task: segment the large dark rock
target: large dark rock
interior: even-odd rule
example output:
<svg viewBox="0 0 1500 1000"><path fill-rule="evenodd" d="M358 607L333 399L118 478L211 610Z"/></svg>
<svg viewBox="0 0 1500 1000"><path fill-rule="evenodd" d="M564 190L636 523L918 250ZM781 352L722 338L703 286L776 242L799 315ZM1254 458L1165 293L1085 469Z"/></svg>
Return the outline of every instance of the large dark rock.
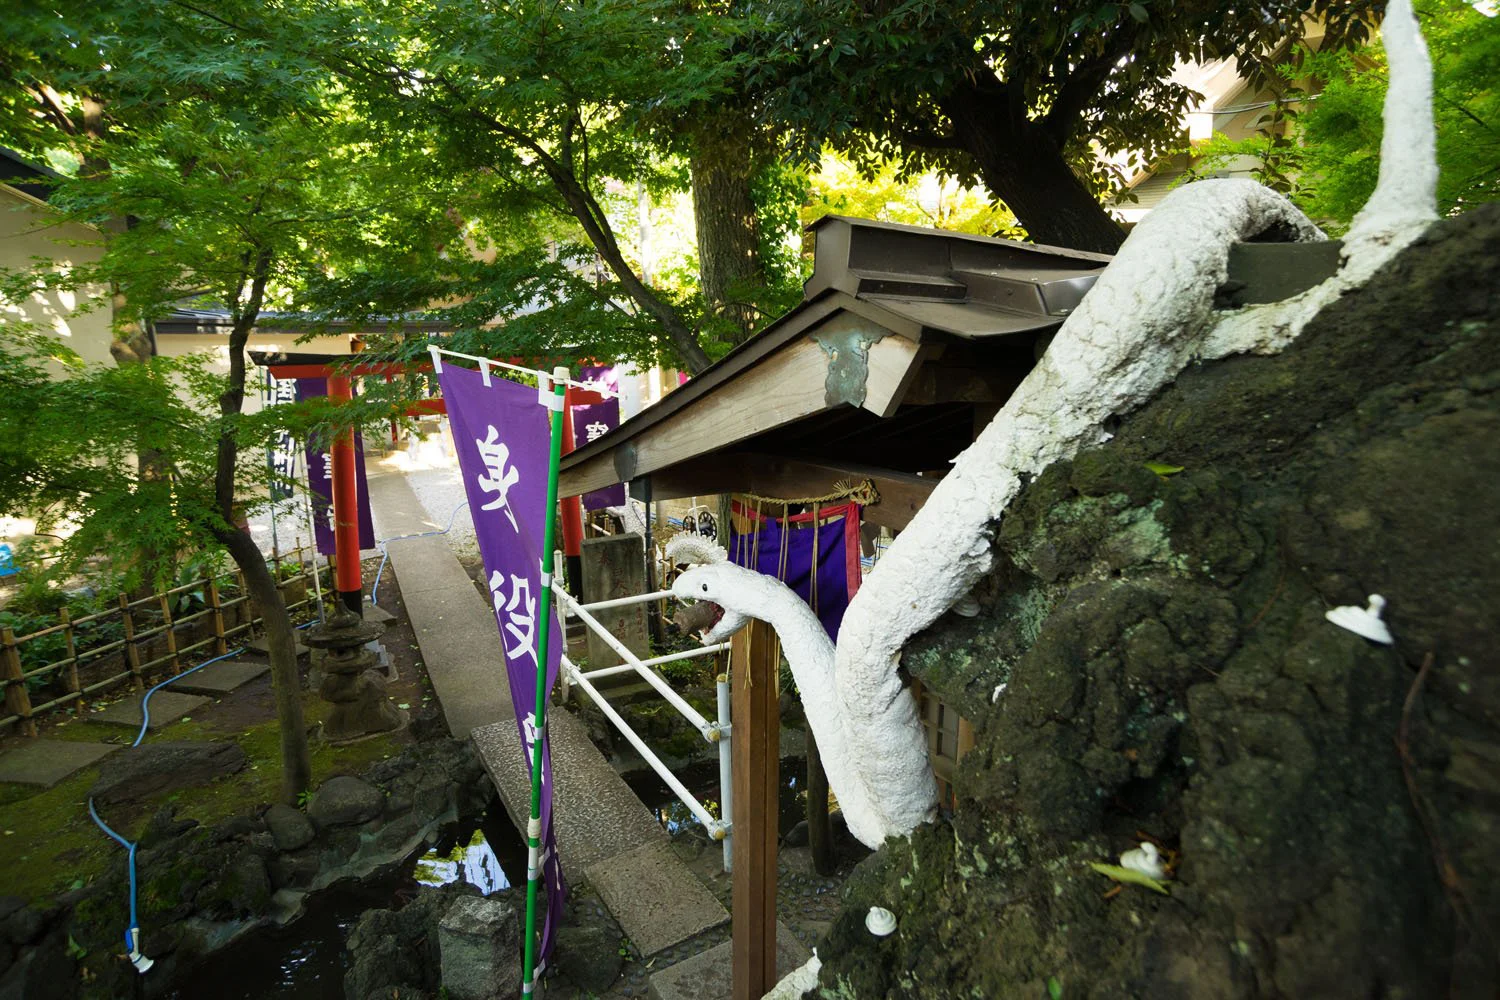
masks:
<svg viewBox="0 0 1500 1000"><path fill-rule="evenodd" d="M307 815L318 828L354 825L371 819L379 815L384 807L385 795L380 789L363 780L350 776L338 776L325 781L317 790L307 808Z"/></svg>
<svg viewBox="0 0 1500 1000"><path fill-rule="evenodd" d="M441 955L439 945L439 923L455 899L477 894L477 889L466 883L457 883L440 888L422 888L412 901L399 910L367 910L350 932L347 943L350 960L344 980L344 991L347 1000L366 1000L371 997L436 995L441 987ZM495 899L510 898L502 893Z"/></svg>
<svg viewBox="0 0 1500 1000"><path fill-rule="evenodd" d="M128 753L116 754L105 760L100 769L100 776L89 793L100 806L131 801L177 789L206 784L220 776L237 772L247 764L246 754L236 743L164 742L143 745Z"/></svg>
<svg viewBox="0 0 1500 1000"><path fill-rule="evenodd" d="M311 843L317 834L310 820L299 810L287 805L279 803L270 807L264 815L264 821L279 851L295 851Z"/></svg>
<svg viewBox="0 0 1500 1000"><path fill-rule="evenodd" d="M0 1000L65 1000L77 996L78 985L75 962L67 953L66 933L59 931L48 936L46 940L18 952L14 962L0 976Z"/></svg>
<svg viewBox="0 0 1500 1000"><path fill-rule="evenodd" d="M451 1000L513 1000L520 996L523 976L520 917L515 906L505 898L465 897L453 900L438 926L442 989Z"/></svg>
<svg viewBox="0 0 1500 1000"><path fill-rule="evenodd" d="M823 949L822 985L840 996L1046 996L1054 979L1065 997L1236 998L1495 997L1500 983L1490 928L1500 927L1500 675L1494 655L1500 636L1500 205L1443 222L1362 289L1327 308L1282 356L1232 358L1190 371L1116 429L1111 443L1048 469L1027 487L994 530L999 564L978 590L979 618L948 616L906 646L902 665L972 722L977 744L958 768L954 814L871 856L845 885L845 911ZM1179 855L1170 897L1131 886L1106 900L1112 882L1088 868L1129 848L1144 834ZM1376 646L1325 621L1327 607L1363 603L1370 592L1385 595L1395 647ZM899 933L876 940L861 923L871 904L895 910ZM1184 468L1164 479L1144 467L1148 460Z"/></svg>

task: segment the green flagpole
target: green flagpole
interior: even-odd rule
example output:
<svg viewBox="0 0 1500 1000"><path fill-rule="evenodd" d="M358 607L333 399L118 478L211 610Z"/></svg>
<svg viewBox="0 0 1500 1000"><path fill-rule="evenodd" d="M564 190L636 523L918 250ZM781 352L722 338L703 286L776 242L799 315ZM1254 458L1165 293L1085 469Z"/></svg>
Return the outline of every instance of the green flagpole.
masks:
<svg viewBox="0 0 1500 1000"><path fill-rule="evenodd" d="M527 997L533 994L537 945L536 928L538 885L541 879L541 829L540 814L550 629L551 625L553 554L566 387L570 369L559 365L553 371L553 391L550 398L543 397L550 410L550 452L543 550L541 556L541 583L537 669L534 711L537 736L533 748L530 814L527 833L528 851L528 876L522 994Z"/></svg>

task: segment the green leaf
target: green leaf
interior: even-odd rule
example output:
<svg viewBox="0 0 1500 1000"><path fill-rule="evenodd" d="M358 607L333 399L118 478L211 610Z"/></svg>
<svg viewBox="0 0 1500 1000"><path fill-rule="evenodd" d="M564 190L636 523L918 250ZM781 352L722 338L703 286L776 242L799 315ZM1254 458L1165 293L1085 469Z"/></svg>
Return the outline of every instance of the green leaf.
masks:
<svg viewBox="0 0 1500 1000"><path fill-rule="evenodd" d="M1156 462L1146 462L1145 467L1154 473L1164 478L1184 471L1185 467Z"/></svg>
<svg viewBox="0 0 1500 1000"><path fill-rule="evenodd" d="M80 960L87 956L87 951L77 943L70 933L67 939L67 947L66 952L69 957Z"/></svg>
<svg viewBox="0 0 1500 1000"><path fill-rule="evenodd" d="M1141 3L1129 3L1128 10L1132 18L1138 22L1144 23L1150 18L1146 9Z"/></svg>
<svg viewBox="0 0 1500 1000"><path fill-rule="evenodd" d="M1061 1000L1063 993L1062 985L1056 976L1050 976L1047 982L1047 989L1050 1000Z"/></svg>
<svg viewBox="0 0 1500 1000"><path fill-rule="evenodd" d="M1119 882L1133 884L1142 886L1164 895L1170 894L1165 885L1161 882L1137 871L1119 866L1106 864L1098 862L1090 862L1090 867L1095 871Z"/></svg>

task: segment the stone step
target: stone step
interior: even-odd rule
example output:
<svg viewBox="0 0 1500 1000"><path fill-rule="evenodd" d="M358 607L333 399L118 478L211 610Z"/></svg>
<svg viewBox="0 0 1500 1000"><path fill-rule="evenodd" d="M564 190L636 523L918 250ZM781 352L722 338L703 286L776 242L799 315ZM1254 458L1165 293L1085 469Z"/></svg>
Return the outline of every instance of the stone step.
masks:
<svg viewBox="0 0 1500 1000"><path fill-rule="evenodd" d="M728 921L728 913L670 851L665 831L589 740L585 726L567 711L557 710L550 718L555 795L553 809L559 855L566 875L610 886L606 902L625 933L648 955ZM526 830L530 801L529 769L524 761L493 611L471 581L444 536L409 539L391 547L389 558L401 582L402 597L427 671L453 736L471 738L517 830ZM381 536L420 532L431 527L405 478L384 472L370 476L371 507Z"/></svg>
<svg viewBox="0 0 1500 1000"><path fill-rule="evenodd" d="M246 644L246 649L265 655L269 655L269 644L268 639L264 634L249 640ZM309 647L301 642L299 637L295 643L295 653L299 658L309 653Z"/></svg>
<svg viewBox="0 0 1500 1000"><path fill-rule="evenodd" d="M154 732L195 710L212 702L210 698L198 695L179 693L168 690L157 690L151 697L149 704L150 719L148 729ZM86 721L91 723L126 727L133 730L139 730L143 718L141 697L133 695L87 716Z"/></svg>
<svg viewBox="0 0 1500 1000"><path fill-rule="evenodd" d="M588 738L584 724L564 709L550 716L554 790L553 814L559 853L565 872L575 877L580 873L595 887L619 924L644 955L651 955L727 921L728 913L706 888L671 852L665 831ZM530 784L513 721L474 729L471 736L517 829L524 830L529 812Z"/></svg>
<svg viewBox="0 0 1500 1000"><path fill-rule="evenodd" d="M733 983L732 966L732 942L725 942L651 975L647 995L654 1000L731 1000ZM811 955L786 926L778 921L776 968L778 980L807 962Z"/></svg>
<svg viewBox="0 0 1500 1000"><path fill-rule="evenodd" d="M36 739L0 755L0 781L51 788L70 776L121 749L122 745L90 742L46 739Z"/></svg>
<svg viewBox="0 0 1500 1000"><path fill-rule="evenodd" d="M267 673L270 669L269 664L234 660L227 660L211 664L169 684L167 690L177 692L213 696L222 696ZM153 710L160 693L152 697Z"/></svg>
<svg viewBox="0 0 1500 1000"><path fill-rule="evenodd" d="M647 844L601 861L585 868L585 876L643 956L649 957L705 931L728 922L729 915L723 906L673 853L669 845Z"/></svg>
<svg viewBox="0 0 1500 1000"><path fill-rule="evenodd" d="M554 709L549 718L554 789L553 813L559 853L565 871L582 873L588 865L648 845L665 845L669 839L662 827L589 740L585 726L570 711ZM525 764L515 723L509 720L475 729L470 735L516 827L525 830L530 806L530 770Z"/></svg>

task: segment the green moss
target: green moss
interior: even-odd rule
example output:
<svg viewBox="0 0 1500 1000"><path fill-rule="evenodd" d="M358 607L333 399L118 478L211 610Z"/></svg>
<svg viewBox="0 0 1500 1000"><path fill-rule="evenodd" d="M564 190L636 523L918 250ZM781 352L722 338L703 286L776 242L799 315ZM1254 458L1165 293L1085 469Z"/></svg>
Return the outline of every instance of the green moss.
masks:
<svg viewBox="0 0 1500 1000"><path fill-rule="evenodd" d="M15 784L0 784L0 841L10 862L0 892L35 901L65 891L79 881L87 884L124 852L95 826L87 812L88 792L98 778L99 768L88 768L47 791ZM247 767L204 786L181 789L164 796L110 809L103 819L132 841L140 836L152 814L164 805L176 807L179 815L209 826L277 800L280 790L280 732L274 720L231 733L207 719L189 718L148 736L146 742L235 740L247 754ZM370 764L398 752L404 744L400 736L376 738L343 746L315 744L310 748L314 786L331 775L359 773ZM48 738L98 740L105 731L93 726L67 724L48 731ZM319 721L329 707L311 693L304 695L304 711L309 727Z"/></svg>

